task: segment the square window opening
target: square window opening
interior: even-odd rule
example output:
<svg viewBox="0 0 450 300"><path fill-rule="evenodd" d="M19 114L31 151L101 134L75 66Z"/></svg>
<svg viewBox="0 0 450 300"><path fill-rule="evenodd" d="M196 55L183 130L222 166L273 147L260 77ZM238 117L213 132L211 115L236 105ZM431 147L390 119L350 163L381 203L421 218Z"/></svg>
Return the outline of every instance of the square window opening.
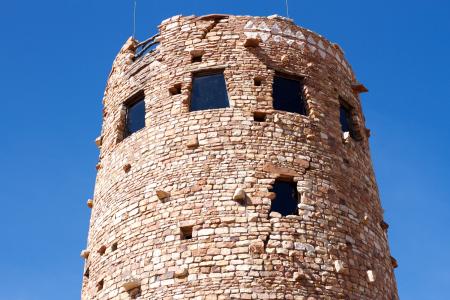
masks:
<svg viewBox="0 0 450 300"><path fill-rule="evenodd" d="M303 91L304 86L303 79L299 78L295 78L291 76L282 74L275 74L273 82L273 109L284 111L301 114L302 115L307 115L306 103Z"/></svg>
<svg viewBox="0 0 450 300"><path fill-rule="evenodd" d="M116 242L112 244L111 249L113 252L117 250L118 248L118 243Z"/></svg>
<svg viewBox="0 0 450 300"><path fill-rule="evenodd" d="M255 77L254 80L254 86L261 86L262 84L262 78L258 77Z"/></svg>
<svg viewBox="0 0 450 300"><path fill-rule="evenodd" d="M276 195L274 200L272 200L271 208L270 212L278 212L283 216L294 215L298 215L298 207L299 197L297 189L297 184L292 180L281 179L277 179L274 184L272 190Z"/></svg>
<svg viewBox="0 0 450 300"><path fill-rule="evenodd" d="M262 112L255 112L253 113L254 121L257 122L265 122L266 120L266 113Z"/></svg>
<svg viewBox="0 0 450 300"><path fill-rule="evenodd" d="M192 93L190 101L190 111L197 111L210 109L214 109L225 108L229 107L228 92L227 94L226 84L224 76L223 71L215 71L217 72L201 73L193 74Z"/></svg>
<svg viewBox="0 0 450 300"><path fill-rule="evenodd" d="M89 275L90 271L89 267L87 267L83 275L85 276L83 277L89 278Z"/></svg>
<svg viewBox="0 0 450 300"><path fill-rule="evenodd" d="M193 227L194 226L185 226L180 228L180 234L181 240L190 240L192 239Z"/></svg>
<svg viewBox="0 0 450 300"><path fill-rule="evenodd" d="M145 96L143 92L139 92L139 93L132 97L127 101L125 103L126 114L125 121L124 138L125 138L138 131L145 127Z"/></svg>

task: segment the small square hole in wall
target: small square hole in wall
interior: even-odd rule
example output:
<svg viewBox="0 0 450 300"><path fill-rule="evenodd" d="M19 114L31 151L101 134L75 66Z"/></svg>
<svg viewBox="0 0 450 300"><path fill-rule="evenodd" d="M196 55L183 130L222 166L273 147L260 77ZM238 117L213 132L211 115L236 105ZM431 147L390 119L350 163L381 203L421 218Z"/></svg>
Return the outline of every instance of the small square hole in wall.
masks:
<svg viewBox="0 0 450 300"><path fill-rule="evenodd" d="M262 78L258 77L255 77L254 80L254 86L261 86L262 84Z"/></svg>
<svg viewBox="0 0 450 300"><path fill-rule="evenodd" d="M254 121L257 122L265 122L266 120L266 113L262 112L255 112L253 113Z"/></svg>
<svg viewBox="0 0 450 300"><path fill-rule="evenodd" d="M118 248L118 243L116 242L112 244L111 249L113 252L117 250Z"/></svg>
<svg viewBox="0 0 450 300"><path fill-rule="evenodd" d="M97 291L101 291L103 289L104 285L104 281L103 279L98 282L96 288L97 286Z"/></svg>
<svg viewBox="0 0 450 300"><path fill-rule="evenodd" d="M176 95L177 95L181 94L182 90L182 84L178 83L180 84L175 84L174 86L169 89L169 92L171 96Z"/></svg>
<svg viewBox="0 0 450 300"><path fill-rule="evenodd" d="M83 275L85 276L83 277L89 278L89 267L87 267Z"/></svg>
<svg viewBox="0 0 450 300"><path fill-rule="evenodd" d="M181 240L188 240L192 239L193 226L185 226L180 228L180 234Z"/></svg>
<svg viewBox="0 0 450 300"><path fill-rule="evenodd" d="M191 62L194 63L199 63L203 61L203 55L197 54L198 55L193 55L191 58Z"/></svg>
<svg viewBox="0 0 450 300"><path fill-rule="evenodd" d="M100 255L104 255L106 251L106 249L107 247L103 245L103 246L100 247L98 251L98 252Z"/></svg>

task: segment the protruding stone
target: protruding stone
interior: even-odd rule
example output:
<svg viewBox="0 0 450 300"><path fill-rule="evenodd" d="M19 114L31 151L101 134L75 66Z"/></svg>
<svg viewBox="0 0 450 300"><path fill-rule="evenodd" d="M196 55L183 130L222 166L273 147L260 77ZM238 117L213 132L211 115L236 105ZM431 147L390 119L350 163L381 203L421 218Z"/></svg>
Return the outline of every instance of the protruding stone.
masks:
<svg viewBox="0 0 450 300"><path fill-rule="evenodd" d="M96 169L96 170L100 170L102 168L102 164L99 162L98 164L97 162Z"/></svg>
<svg viewBox="0 0 450 300"><path fill-rule="evenodd" d="M364 93L368 92L368 90L362 83L356 82L354 83L352 83L352 90L356 93Z"/></svg>
<svg viewBox="0 0 450 300"><path fill-rule="evenodd" d="M233 196L233 200L237 201L241 201L245 200L246 194L244 190L245 189L239 188L238 187L235 191L235 192Z"/></svg>
<svg viewBox="0 0 450 300"><path fill-rule="evenodd" d="M361 223L365 225L368 224L369 218L368 214L366 212L361 220Z"/></svg>
<svg viewBox="0 0 450 300"><path fill-rule="evenodd" d="M96 138L95 143L99 149L100 148L101 148L103 140L103 136L100 136Z"/></svg>
<svg viewBox="0 0 450 300"><path fill-rule="evenodd" d="M131 277L129 278L128 278L122 286L126 291L130 291L136 288L140 287L141 283L137 278Z"/></svg>
<svg viewBox="0 0 450 300"><path fill-rule="evenodd" d="M88 199L87 202L88 209L89 208L93 208L93 204L94 204L92 199Z"/></svg>
<svg viewBox="0 0 450 300"><path fill-rule="evenodd" d="M260 42L260 39L259 38L255 38L251 37L252 38L247 38L245 41L244 46L247 47L258 47Z"/></svg>
<svg viewBox="0 0 450 300"><path fill-rule="evenodd" d="M180 266L175 269L174 276L177 278L183 278L188 276L189 272L188 273L188 268L185 266Z"/></svg>
<svg viewBox="0 0 450 300"><path fill-rule="evenodd" d="M375 274L373 270L368 270L367 273L367 277L369 282L375 282L376 278Z"/></svg>
<svg viewBox="0 0 450 300"><path fill-rule="evenodd" d="M389 227L389 226L383 219L380 223L380 227L385 231L387 231Z"/></svg>
<svg viewBox="0 0 450 300"><path fill-rule="evenodd" d="M298 272L294 272L293 277L294 281L298 281L303 279L305 278L305 274L303 270L299 269Z"/></svg>
<svg viewBox="0 0 450 300"><path fill-rule="evenodd" d="M282 216L280 213L276 212L271 212L269 215L270 218L281 218Z"/></svg>
<svg viewBox="0 0 450 300"><path fill-rule="evenodd" d="M260 240L256 240L258 241L252 242L249 246L249 253L252 255L256 255L263 254L264 252L264 242Z"/></svg>
<svg viewBox="0 0 450 300"><path fill-rule="evenodd" d="M344 269L344 265L343 261L339 260L335 260L334 262L334 266L337 273L342 273Z"/></svg>
<svg viewBox="0 0 450 300"><path fill-rule="evenodd" d="M80 254L80 258L81 257L85 259L89 259L88 258L90 254L90 251L85 249L86 250L82 250Z"/></svg>
<svg viewBox="0 0 450 300"><path fill-rule="evenodd" d="M193 136L189 138L187 142L187 147L190 149L197 148L199 145L198 136Z"/></svg>
<svg viewBox="0 0 450 300"><path fill-rule="evenodd" d="M398 267L398 263L396 259L394 257L390 256L391 263L393 268L397 268Z"/></svg>
<svg viewBox="0 0 450 300"><path fill-rule="evenodd" d="M159 199L160 200L162 201L168 198L171 195L167 192L162 190L156 190L156 194Z"/></svg>
<svg viewBox="0 0 450 300"><path fill-rule="evenodd" d="M200 57L204 55L205 51L202 49L193 49L189 51L189 52L192 58L193 57Z"/></svg>

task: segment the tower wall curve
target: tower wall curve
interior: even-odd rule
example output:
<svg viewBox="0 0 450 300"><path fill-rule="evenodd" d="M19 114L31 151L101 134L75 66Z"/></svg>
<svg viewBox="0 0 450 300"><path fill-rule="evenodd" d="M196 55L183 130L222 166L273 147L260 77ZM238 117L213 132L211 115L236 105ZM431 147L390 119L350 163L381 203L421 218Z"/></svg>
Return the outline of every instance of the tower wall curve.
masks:
<svg viewBox="0 0 450 300"><path fill-rule="evenodd" d="M116 57L105 91L102 133L96 143L101 147L89 233L82 293L84 299L398 299L393 269L380 202L369 151L368 136L358 94L358 83L339 46L285 18L219 15L172 17L160 24L158 36L150 41L158 45L146 55L135 56L143 46L130 38ZM225 108L189 112L194 73L223 70L230 106ZM273 78L279 73L301 79L307 108L306 116L273 109ZM271 189L278 178L294 181L299 195L298 214L283 216L269 211L276 195ZM126 119L125 103L141 92L145 96L145 127L126 138L123 133ZM343 135L340 122L341 102L351 108L354 137ZM264 116L262 121L255 121L255 115Z"/></svg>

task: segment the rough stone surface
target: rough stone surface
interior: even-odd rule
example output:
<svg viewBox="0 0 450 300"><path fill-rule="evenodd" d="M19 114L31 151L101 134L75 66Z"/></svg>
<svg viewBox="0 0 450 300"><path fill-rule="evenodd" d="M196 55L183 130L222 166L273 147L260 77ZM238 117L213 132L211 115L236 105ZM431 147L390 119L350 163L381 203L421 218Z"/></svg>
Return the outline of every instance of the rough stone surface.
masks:
<svg viewBox="0 0 450 300"><path fill-rule="evenodd" d="M115 59L105 92L100 157L87 248L91 253L85 261L82 294L83 300L135 299L398 299L394 274L386 235L381 225L383 215L371 162L365 125L358 93L352 87L357 81L339 46L308 30L297 26L288 19L276 16L264 17L211 15L202 17L171 17L159 26L158 47L149 53L133 60L138 42L130 38ZM193 73L218 69L224 71L230 108L188 112ZM308 110L307 116L274 110L272 104L272 84L275 71L304 77L304 94ZM274 212L269 216L271 201L275 196L270 188L279 176L296 181L301 197L299 215L284 217ZM124 139L125 102L142 90L146 95L146 127ZM353 108L354 129L362 138L343 141L339 117L340 98ZM140 288L129 294L123 287L127 275L140 279ZM247 200L244 204L232 200L237 188L245 189ZM192 226L192 237L182 234L180 225ZM255 122L253 112L265 112L265 121ZM347 272L335 272L335 261L341 261ZM259 45L244 47L247 39L259 39ZM198 136L198 146L188 147L193 136ZM170 89L181 83L181 93L170 93ZM156 191L164 191L166 198L161 202ZM194 61L191 56L200 53L201 61ZM124 172L123 165L133 165L129 172ZM104 253L96 252L104 245ZM371 282L371 274L378 278Z"/></svg>

